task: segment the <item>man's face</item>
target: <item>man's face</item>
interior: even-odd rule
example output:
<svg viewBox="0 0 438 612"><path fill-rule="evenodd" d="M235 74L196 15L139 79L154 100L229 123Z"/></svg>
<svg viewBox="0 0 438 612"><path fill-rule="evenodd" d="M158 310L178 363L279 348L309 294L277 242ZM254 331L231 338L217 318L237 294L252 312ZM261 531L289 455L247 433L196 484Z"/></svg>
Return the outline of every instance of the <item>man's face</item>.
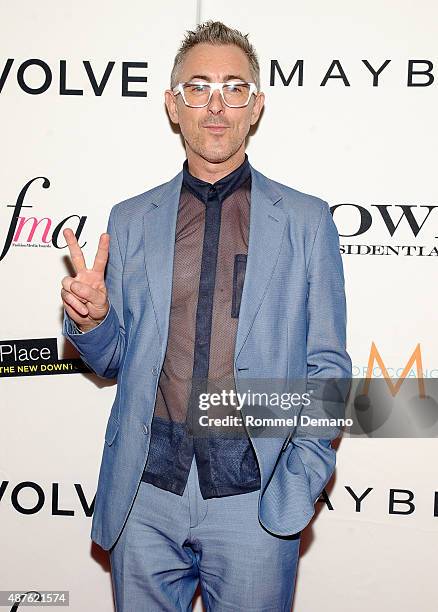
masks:
<svg viewBox="0 0 438 612"><path fill-rule="evenodd" d="M225 105L219 91L214 91L207 107L195 108L186 106L181 95L174 96L168 89L165 94L166 104L171 120L179 125L186 144L187 156L195 155L211 163L222 163L237 153L245 150L245 140L251 126L257 122L264 103L264 96L261 92L256 96L252 95L248 106L240 108L232 108ZM185 82L193 80L201 80L213 82L224 82L231 80L253 81L247 56L240 48L234 45L214 45L202 43L189 50L180 69L178 82Z"/></svg>

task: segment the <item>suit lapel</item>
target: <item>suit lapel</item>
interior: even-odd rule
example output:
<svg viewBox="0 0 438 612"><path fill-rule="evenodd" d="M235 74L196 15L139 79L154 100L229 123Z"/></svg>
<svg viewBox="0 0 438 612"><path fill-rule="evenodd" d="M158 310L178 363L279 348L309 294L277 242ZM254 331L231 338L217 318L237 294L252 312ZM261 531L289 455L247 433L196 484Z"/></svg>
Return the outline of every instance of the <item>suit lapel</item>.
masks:
<svg viewBox="0 0 438 612"><path fill-rule="evenodd" d="M182 171L164 186L159 194L148 206L143 217L144 259L148 283L155 314L162 349L164 353L167 337L170 313L176 224L182 180Z"/></svg>
<svg viewBox="0 0 438 612"><path fill-rule="evenodd" d="M282 210L275 206L281 199L281 194L273 189L268 180L251 167L252 179L251 189L250 226L247 260L244 285L241 301L235 347L236 360L244 344L264 295L278 257L285 225L285 216ZM182 179L182 171L164 186L154 200L149 203L143 217L144 253L145 268L163 351L167 340L171 301L175 237L177 216Z"/></svg>
<svg viewBox="0 0 438 612"><path fill-rule="evenodd" d="M237 359L249 332L266 290L278 257L285 225L285 213L274 205L281 200L281 195L272 189L267 179L251 167L252 178L250 214L250 224L247 263L240 308L235 348L235 359Z"/></svg>

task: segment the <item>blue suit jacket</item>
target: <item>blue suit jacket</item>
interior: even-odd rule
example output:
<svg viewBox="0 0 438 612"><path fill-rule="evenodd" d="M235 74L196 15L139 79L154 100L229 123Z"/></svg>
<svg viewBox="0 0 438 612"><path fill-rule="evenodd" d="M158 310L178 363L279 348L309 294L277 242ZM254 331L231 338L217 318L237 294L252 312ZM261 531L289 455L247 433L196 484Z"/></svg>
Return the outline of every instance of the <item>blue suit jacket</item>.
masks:
<svg viewBox="0 0 438 612"><path fill-rule="evenodd" d="M96 496L91 536L104 550L111 548L123 528L139 486L149 447L150 429L160 370L165 357L171 300L175 231L182 177L182 171L169 182L115 205L110 212L107 231L110 235L110 254L105 276L110 306L107 317L95 328L81 335L64 310L63 333L78 350L83 360L101 377L117 379L117 391L108 421ZM351 362L346 350L346 312L343 271L338 234L326 202L273 181L251 167L252 179L248 254L234 354L234 374L237 392L246 392L245 379L282 379L351 378ZM314 504L334 471L335 453L328 439L296 437L282 450L284 439L277 437L253 437L249 431L262 475L258 511L261 524L275 534L287 535L297 533L305 527L315 512Z"/></svg>

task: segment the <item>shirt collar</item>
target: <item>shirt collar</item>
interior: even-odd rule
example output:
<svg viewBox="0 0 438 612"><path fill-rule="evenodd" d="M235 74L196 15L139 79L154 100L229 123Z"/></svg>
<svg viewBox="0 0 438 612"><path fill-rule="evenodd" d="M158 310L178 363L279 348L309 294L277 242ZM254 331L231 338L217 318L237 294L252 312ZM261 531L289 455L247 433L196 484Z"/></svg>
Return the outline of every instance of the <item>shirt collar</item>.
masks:
<svg viewBox="0 0 438 612"><path fill-rule="evenodd" d="M245 152L245 158L242 164L229 174L214 183L209 183L190 174L188 167L188 159L185 160L183 166L183 184L188 190L205 204L212 193L210 189L214 186L219 202L223 202L226 198L239 188L251 175L251 171L247 155Z"/></svg>

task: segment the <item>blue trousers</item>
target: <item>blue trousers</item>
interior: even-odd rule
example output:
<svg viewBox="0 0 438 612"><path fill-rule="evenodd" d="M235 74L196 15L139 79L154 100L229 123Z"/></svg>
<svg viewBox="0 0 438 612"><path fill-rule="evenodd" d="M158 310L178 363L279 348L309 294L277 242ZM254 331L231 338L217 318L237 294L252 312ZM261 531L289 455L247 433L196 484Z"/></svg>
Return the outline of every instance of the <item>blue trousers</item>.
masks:
<svg viewBox="0 0 438 612"><path fill-rule="evenodd" d="M120 536L110 552L111 573L117 612L184 612L192 610L192 599L199 582L206 612L244 611L249 612L290 612L294 590L301 534L287 537L275 536L263 528L257 517L259 491L203 500L199 487L195 457L193 459L187 484L182 496L161 489L149 483L141 482L133 506Z"/></svg>

